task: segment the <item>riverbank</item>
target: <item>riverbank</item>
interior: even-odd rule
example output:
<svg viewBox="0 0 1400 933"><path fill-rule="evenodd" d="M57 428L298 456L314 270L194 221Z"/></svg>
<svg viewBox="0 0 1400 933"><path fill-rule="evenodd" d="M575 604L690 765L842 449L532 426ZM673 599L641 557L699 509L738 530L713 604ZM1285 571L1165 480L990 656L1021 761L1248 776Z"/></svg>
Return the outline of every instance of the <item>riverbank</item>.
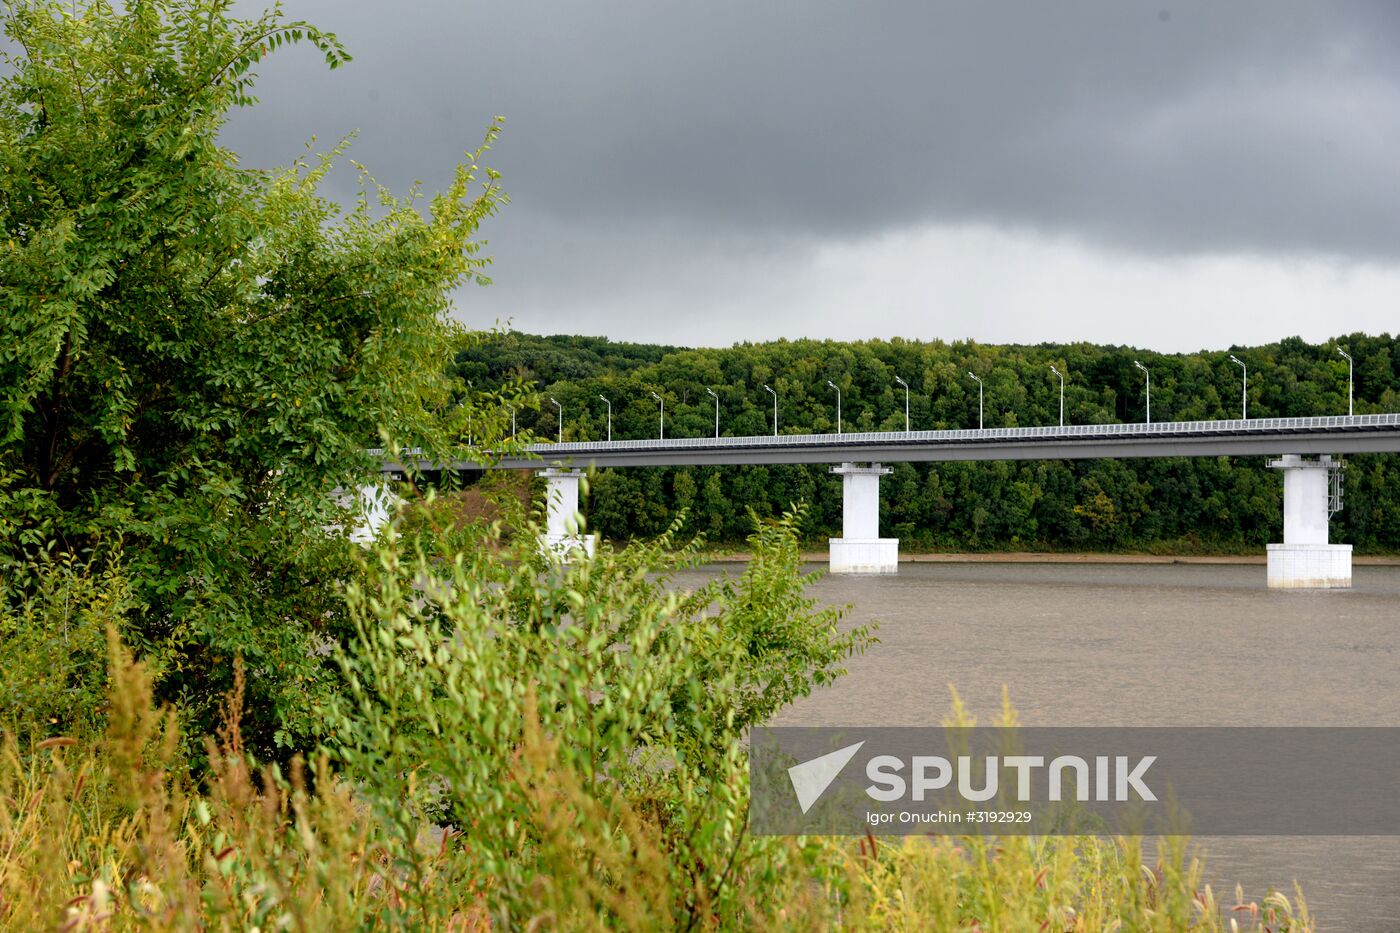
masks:
<svg viewBox="0 0 1400 933"><path fill-rule="evenodd" d="M1178 555L1087 552L933 552L929 553L900 553L900 563L1028 563L1089 564L1163 564L1266 565L1266 555L1262 553L1251 555ZM1354 566L1400 566L1400 556L1355 555L1353 561ZM738 563L750 560L749 552L724 550L711 555L710 560L717 563ZM829 555L824 550L803 551L803 560L810 562L826 562Z"/></svg>

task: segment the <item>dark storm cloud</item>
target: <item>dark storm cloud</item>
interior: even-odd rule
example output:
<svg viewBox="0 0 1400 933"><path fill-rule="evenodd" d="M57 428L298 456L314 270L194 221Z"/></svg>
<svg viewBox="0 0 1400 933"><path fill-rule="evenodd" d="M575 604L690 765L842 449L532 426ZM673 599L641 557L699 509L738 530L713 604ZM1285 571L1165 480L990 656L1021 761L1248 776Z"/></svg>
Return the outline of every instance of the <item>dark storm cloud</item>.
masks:
<svg viewBox="0 0 1400 933"><path fill-rule="evenodd" d="M1400 33L1392 5L1300 3L816 3L812 2L364 3L289 3L289 12L337 32L358 58L342 73L327 75L311 52L281 53L263 67L262 107L237 117L227 137L254 162L284 162L311 131L328 138L359 128L354 154L390 184L441 183L452 156L475 142L492 114L504 113L510 122L494 158L520 211L569 224L691 223L709 229L821 238L856 236L910 223L984 222L1080 236L1108 245L1162 251L1303 251L1390 258L1400 249Z"/></svg>
<svg viewBox="0 0 1400 933"><path fill-rule="evenodd" d="M337 32L357 58L344 70L329 74L312 48L284 49L261 66L261 106L236 114L225 137L253 165L287 163L315 133L320 148L357 129L352 155L398 192L416 180L440 189L462 151L475 146L495 113L509 122L489 162L502 171L513 203L486 225L496 287L458 293L458 313L475 327L506 319L521 329L712 345L776 337L971 337L988 341L1099 340L1177 349L1391 328L1400 282L1400 3L1326 2L888 2L601 0L597 2L289 0L288 13ZM332 177L333 193L348 198L355 178L349 169Z"/></svg>

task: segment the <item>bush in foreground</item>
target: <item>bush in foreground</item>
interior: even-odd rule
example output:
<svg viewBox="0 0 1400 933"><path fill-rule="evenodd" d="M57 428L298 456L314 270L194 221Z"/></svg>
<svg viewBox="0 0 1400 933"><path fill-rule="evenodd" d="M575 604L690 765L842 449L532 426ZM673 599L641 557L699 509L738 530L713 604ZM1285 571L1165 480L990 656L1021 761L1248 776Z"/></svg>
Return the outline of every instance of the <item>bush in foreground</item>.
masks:
<svg viewBox="0 0 1400 933"><path fill-rule="evenodd" d="M8 731L0 763L0 924L9 929L649 929L653 928L922 929L1216 930L1229 927L1182 840L1166 840L1154 865L1145 867L1137 840L1094 837L912 840L899 846L836 838L758 838L747 834L748 777L740 739L744 730L841 671L842 659L870 643L870 632L841 630L837 613L811 601L798 568L794 516L754 534L755 559L741 579L677 594L670 575L698 557L694 546L673 551L668 539L565 565L541 557L525 534L512 546L493 532L447 561L386 546L365 588L348 594L358 637L337 659L352 687L325 715L333 738L316 762L261 767L247 754L240 731L242 678L224 703L224 727L208 744L210 769L197 785L183 767L172 712L155 706L149 673L111 637L107 727L104 735L55 736L24 746ZM1235 913L1245 928L1311 930L1305 907L1275 895Z"/></svg>

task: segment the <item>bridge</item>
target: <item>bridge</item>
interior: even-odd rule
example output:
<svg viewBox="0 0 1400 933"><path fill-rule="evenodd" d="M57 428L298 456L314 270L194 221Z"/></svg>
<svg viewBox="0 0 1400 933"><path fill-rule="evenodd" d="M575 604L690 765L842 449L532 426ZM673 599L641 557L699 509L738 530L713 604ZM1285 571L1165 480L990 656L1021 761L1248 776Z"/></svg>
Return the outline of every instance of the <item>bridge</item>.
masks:
<svg viewBox="0 0 1400 933"><path fill-rule="evenodd" d="M578 479L586 468L705 465L830 463L843 480L843 535L829 540L832 572L884 573L897 571L898 539L879 538L879 477L889 472L880 463L1149 457L1278 456L1269 465L1284 471L1284 542L1268 547L1268 583L1276 587L1331 587L1351 585L1351 546L1328 543L1328 519L1341 505L1340 464L1333 455L1400 451L1400 413L1372 415L895 432L683 438L533 444L518 453L442 465L413 461L421 469L538 469L549 483L547 546L566 552L576 546L591 550L593 537L577 535ZM406 462L384 458L380 467L385 472L402 472Z"/></svg>

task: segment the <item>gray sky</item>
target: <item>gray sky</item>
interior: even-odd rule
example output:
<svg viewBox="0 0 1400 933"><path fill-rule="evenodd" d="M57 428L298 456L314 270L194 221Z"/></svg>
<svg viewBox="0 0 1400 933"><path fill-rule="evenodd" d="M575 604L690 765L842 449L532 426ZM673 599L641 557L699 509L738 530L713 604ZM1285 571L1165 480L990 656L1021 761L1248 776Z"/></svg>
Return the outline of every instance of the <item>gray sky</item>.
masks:
<svg viewBox="0 0 1400 933"><path fill-rule="evenodd" d="M287 13L337 33L356 60L330 73L310 46L281 51L260 68L261 106L235 115L225 138L252 165L287 163L314 133L324 145L357 129L352 155L391 188L443 186L459 153L478 144L493 114L508 118L492 158L513 201L486 229L496 285L459 292L458 316L477 327L508 320L518 329L708 346L782 337L979 339L990 343L1089 340L1180 350L1262 342L1297 333L1313 341L1352 330L1395 331L1400 292L1400 3L1278 0L1167 2L758 2L643 0L615 2L285 0Z"/></svg>

